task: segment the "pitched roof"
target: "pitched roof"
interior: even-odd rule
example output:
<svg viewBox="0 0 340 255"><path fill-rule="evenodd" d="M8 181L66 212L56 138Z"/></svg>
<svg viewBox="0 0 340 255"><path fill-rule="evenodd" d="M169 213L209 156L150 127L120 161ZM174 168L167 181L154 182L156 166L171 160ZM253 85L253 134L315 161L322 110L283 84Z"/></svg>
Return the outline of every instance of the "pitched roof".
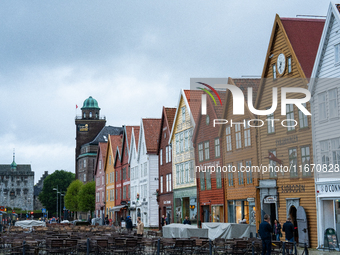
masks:
<svg viewBox="0 0 340 255"><path fill-rule="evenodd" d="M184 90L185 95L187 100L195 123L197 122L199 116L201 103L201 96L203 93L203 91L199 90Z"/></svg>
<svg viewBox="0 0 340 255"><path fill-rule="evenodd" d="M101 151L103 166L103 170L105 167L105 163L107 148L108 145L107 142L100 142L98 146L97 153L97 155L96 160L94 173L96 176L97 172L98 162L100 154Z"/></svg>
<svg viewBox="0 0 340 255"><path fill-rule="evenodd" d="M128 145L127 149L128 147L128 152L129 152L131 145L129 144L131 141L132 129L139 128L139 126L124 126L125 133L126 133L124 137L124 144L125 144L127 140L128 144L126 145Z"/></svg>
<svg viewBox="0 0 340 255"><path fill-rule="evenodd" d="M142 119L143 125L147 152L148 154L153 153L157 153L157 149L159 136L161 121L161 119L159 118L144 118Z"/></svg>
<svg viewBox="0 0 340 255"><path fill-rule="evenodd" d="M89 145L97 145L101 142L107 142L108 140L108 135L119 135L123 130L123 128L121 127L105 126L92 141L85 145L91 144Z"/></svg>
<svg viewBox="0 0 340 255"><path fill-rule="evenodd" d="M23 172L28 172L33 173L33 171L31 169L31 165L25 164L17 164L16 168L17 169L12 172L24 174ZM11 173L11 164L1 164L0 167L0 172L6 172Z"/></svg>
<svg viewBox="0 0 340 255"><path fill-rule="evenodd" d="M283 25L286 33L297 57L306 77L306 78L310 78L318 48L324 25L325 21L324 19L317 19L295 18L280 18Z"/></svg>
<svg viewBox="0 0 340 255"><path fill-rule="evenodd" d="M110 143L112 151L112 155L115 156L117 148L117 147L121 147L122 142L120 136L121 135L110 135Z"/></svg>
<svg viewBox="0 0 340 255"><path fill-rule="evenodd" d="M173 123L176 113L177 108L173 108L165 107L163 105L162 114L161 122L160 126L159 139L160 142L162 138L163 132L167 132L171 133L171 131ZM159 154L161 143L159 142L157 148L157 154ZM165 122L168 129L164 131L163 130L164 122Z"/></svg>
<svg viewBox="0 0 340 255"><path fill-rule="evenodd" d="M232 78L232 81L233 79L235 85L241 89L244 95L244 97L246 101L248 100L248 96L247 91L248 93L248 87L252 87L253 95L253 102L255 102L257 95L257 94L261 79L251 78Z"/></svg>
<svg viewBox="0 0 340 255"><path fill-rule="evenodd" d="M167 119L169 128L169 132L171 132L171 130L173 123L177 108L173 108L165 107L165 118Z"/></svg>
<svg viewBox="0 0 340 255"><path fill-rule="evenodd" d="M133 128L134 132L135 144L136 152L138 152L138 146L139 138L140 126L137 126Z"/></svg>

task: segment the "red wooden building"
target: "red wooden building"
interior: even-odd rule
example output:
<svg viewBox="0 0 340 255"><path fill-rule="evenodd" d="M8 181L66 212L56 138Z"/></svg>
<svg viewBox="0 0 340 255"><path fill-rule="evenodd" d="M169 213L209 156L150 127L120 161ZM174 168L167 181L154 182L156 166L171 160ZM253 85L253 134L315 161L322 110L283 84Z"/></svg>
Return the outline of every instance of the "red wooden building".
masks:
<svg viewBox="0 0 340 255"><path fill-rule="evenodd" d="M129 164L130 142L133 127L139 129L139 126L124 126L123 131L121 135L122 144L121 148L117 149L115 157L115 190L116 196L115 209L115 219L120 223L122 216L125 220L129 213L128 209L130 202L130 168Z"/></svg>
<svg viewBox="0 0 340 255"><path fill-rule="evenodd" d="M207 114L203 116L200 112L193 136L193 142L195 150L195 169L197 181L198 214L199 225L203 222L224 222L224 187L222 167L221 142L219 136L219 126L213 127L213 119L220 119L223 109L219 102L215 107L211 99L207 94ZM225 100L225 92L218 92L223 103Z"/></svg>
<svg viewBox="0 0 340 255"><path fill-rule="evenodd" d="M158 148L157 152L158 156L159 172L159 188L158 195L157 199L159 207L159 227L161 230L161 218L163 214L166 219L167 224L173 223L173 213L174 209L173 202L172 176L172 151L171 146L169 143L169 139L173 122L176 112L176 108L169 108L163 107L161 122L160 131L158 141Z"/></svg>

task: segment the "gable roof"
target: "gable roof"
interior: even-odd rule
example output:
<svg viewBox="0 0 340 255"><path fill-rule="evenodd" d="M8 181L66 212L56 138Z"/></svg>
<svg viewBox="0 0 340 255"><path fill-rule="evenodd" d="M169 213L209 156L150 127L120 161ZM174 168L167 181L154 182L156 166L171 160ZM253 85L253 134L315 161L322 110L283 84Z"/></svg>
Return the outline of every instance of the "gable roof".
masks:
<svg viewBox="0 0 340 255"><path fill-rule="evenodd" d="M313 67L319 44L322 33L324 27L325 21L324 19L317 19L295 18L280 18L286 33L292 46L306 78L310 78L311 76Z"/></svg>
<svg viewBox="0 0 340 255"><path fill-rule="evenodd" d="M229 76L228 80L228 84L235 85L241 89L244 95L244 97L245 113L249 106L245 103L248 101L248 87L252 87L253 95L253 103L257 97L261 81L261 79L251 78L230 78ZM223 106L223 111L220 118L222 119L226 119L228 114L227 111L230 101L228 101L229 95L231 93L228 89L226 92L224 101ZM221 136L224 125L220 125L219 134L219 136Z"/></svg>
<svg viewBox="0 0 340 255"><path fill-rule="evenodd" d="M161 143L160 142L162 138L162 137L164 122L168 130L165 131L168 131L170 135L171 131L171 130L174 119L176 112L176 108L171 108L165 107L163 106L162 112L162 116L161 121L159 134L157 150L157 154L159 154L160 147Z"/></svg>
<svg viewBox="0 0 340 255"><path fill-rule="evenodd" d="M161 118L143 118L142 120L143 124L145 140L146 149L148 154L157 153L158 142L160 129L161 122Z"/></svg>
<svg viewBox="0 0 340 255"><path fill-rule="evenodd" d="M223 111L223 103L222 105L218 102L215 106L212 99L210 96L207 96L207 108L209 107L213 109L213 112L214 116L210 116L212 120L213 119L221 119ZM194 129L192 141L195 145L202 117L201 111L199 111L199 115L198 117L197 124ZM222 102L225 102L225 99L227 91L217 91L218 95L219 95Z"/></svg>
<svg viewBox="0 0 340 255"><path fill-rule="evenodd" d="M136 128L140 129L139 128L139 126L124 126L124 130L123 139L122 147L121 152L122 150L121 157L123 157L124 153L123 155L123 150L126 143L126 147L127 149L128 155L130 155L130 149L131 145L129 145L129 138L131 142L131 140L132 130ZM122 161L122 158L121 159Z"/></svg>
<svg viewBox="0 0 340 255"><path fill-rule="evenodd" d="M326 49L325 45L329 42L327 37L329 32L332 28L331 29L331 24L333 17L336 21L340 29L340 5L330 2L330 4L328 10L326 21L324 27L320 41L319 46L314 64L313 69L311 76L311 81L309 85L309 91L310 91L312 95L314 91L315 79L313 78L317 78L320 67L320 62L323 57L324 52Z"/></svg>
<svg viewBox="0 0 340 255"><path fill-rule="evenodd" d="M257 78L232 78L232 80L237 87L239 87L242 91L244 95L245 100L247 103L248 97L248 87L252 87L253 97L253 102L255 102L257 96L258 90L260 83L261 79Z"/></svg>
<svg viewBox="0 0 340 255"><path fill-rule="evenodd" d="M172 135L173 137L174 127L176 121L179 109L179 105L181 101L181 98L183 98L184 102L187 107L189 113L190 119L194 128L198 119L200 110L201 100L201 96L204 92L200 90L183 90L183 88L180 92L176 111L171 129L171 131L169 139L169 143L171 143Z"/></svg>
<svg viewBox="0 0 340 255"><path fill-rule="evenodd" d="M190 108L190 110L192 114L194 122L195 123L197 122L200 111L201 101L201 96L203 93L203 91L199 90L184 90L185 96Z"/></svg>
<svg viewBox="0 0 340 255"><path fill-rule="evenodd" d="M97 174L98 162L100 159L100 154L102 155L102 159L103 165L102 164L103 169L105 169L106 155L108 144L107 142L104 143L100 142L98 146L97 153L97 155L95 165L94 175L96 175Z"/></svg>
<svg viewBox="0 0 340 255"><path fill-rule="evenodd" d="M165 109L164 107L166 121L168 122L169 131L171 132L171 130L174 119L176 112L176 108L172 108L166 107Z"/></svg>
<svg viewBox="0 0 340 255"><path fill-rule="evenodd" d="M261 99L262 92L264 88L266 71L268 67L268 63L270 60L272 52L272 46L277 32L277 28L281 28L286 43L293 58L298 60L296 64L302 79L303 78L310 78L315 57L317 53L317 50L325 20L316 19L294 18L280 18L278 14L276 14L266 55L260 83L256 100L255 107L258 107ZM312 63L308 63L308 61L312 61ZM313 40L313 42L309 41Z"/></svg>

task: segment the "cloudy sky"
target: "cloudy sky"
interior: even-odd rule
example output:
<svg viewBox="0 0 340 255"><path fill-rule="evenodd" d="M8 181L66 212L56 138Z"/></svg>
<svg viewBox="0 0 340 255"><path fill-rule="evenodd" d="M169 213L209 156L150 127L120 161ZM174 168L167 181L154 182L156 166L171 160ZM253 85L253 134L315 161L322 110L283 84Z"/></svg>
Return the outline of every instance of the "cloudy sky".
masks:
<svg viewBox="0 0 340 255"><path fill-rule="evenodd" d="M74 156L76 128L74 120L76 114L80 115L80 110L76 111L76 104L81 107L85 99L91 95L98 100L102 116L106 116L108 125L119 126L124 125L139 125L140 117L161 117L162 105L176 107L180 88L189 88L191 77L240 77L244 75L261 75L272 26L276 12L282 17L296 17L296 15L326 15L330 1L323 0L315 2L290 0L278 1L207 0L121 1L109 0L95 1L91 0L11 1L0 0L0 107L1 111L0 128L0 164L11 164L13 148L16 152L16 163L21 164L31 163L36 183L44 171L51 173L55 170L60 169L74 172Z"/></svg>

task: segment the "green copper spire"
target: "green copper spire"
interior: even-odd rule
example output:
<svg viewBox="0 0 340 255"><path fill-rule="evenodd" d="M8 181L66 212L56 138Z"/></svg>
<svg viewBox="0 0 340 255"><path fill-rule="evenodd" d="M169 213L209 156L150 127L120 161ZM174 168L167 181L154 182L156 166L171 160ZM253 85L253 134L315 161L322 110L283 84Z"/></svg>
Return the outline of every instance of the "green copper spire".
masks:
<svg viewBox="0 0 340 255"><path fill-rule="evenodd" d="M15 149L13 149L13 161L11 165L11 169L14 170L16 170L17 166L16 162L15 161Z"/></svg>

